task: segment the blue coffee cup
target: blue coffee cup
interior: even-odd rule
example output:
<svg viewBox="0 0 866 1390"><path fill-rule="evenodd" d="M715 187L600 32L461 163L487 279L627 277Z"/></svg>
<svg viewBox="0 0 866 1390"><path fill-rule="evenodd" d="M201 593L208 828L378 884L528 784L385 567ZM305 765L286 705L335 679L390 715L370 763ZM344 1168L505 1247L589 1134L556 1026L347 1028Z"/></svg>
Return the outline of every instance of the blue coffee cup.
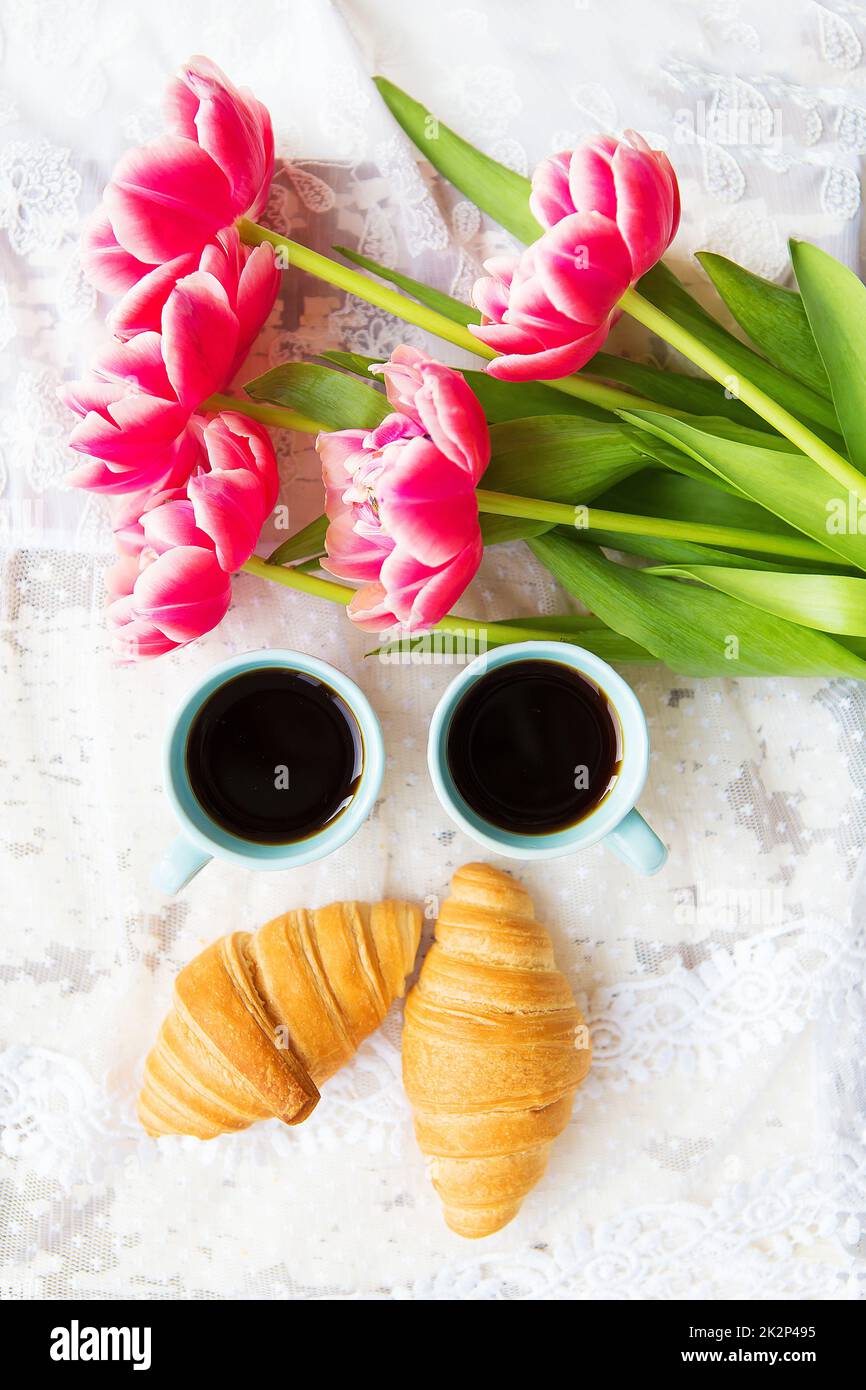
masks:
<svg viewBox="0 0 866 1390"><path fill-rule="evenodd" d="M561 857L601 841L630 867L645 875L657 873L667 861L667 848L635 808L646 782L649 760L649 740L645 714L633 690L612 667L594 654L570 643L531 641L497 647L477 657L454 678L437 705L429 729L428 764L435 791L444 809L466 834L493 853L520 860L537 860ZM618 719L622 743L622 758L618 777L604 799L579 822L563 830L537 835L517 833L500 828L480 816L459 794L448 765L447 750L450 725L458 705L471 686L489 672L509 663L530 660L549 660L571 667L603 690Z"/></svg>
<svg viewBox="0 0 866 1390"><path fill-rule="evenodd" d="M368 817L379 794L384 768L384 748L380 724L367 698L355 683L330 664L298 651L267 649L243 654L213 668L189 691L175 714L166 736L164 755L164 788L182 829L154 873L154 884L168 895L178 892L213 858L220 858L254 870L287 870L325 857L348 841ZM188 736L197 714L217 689L237 675L272 667L285 668L317 678L338 693L353 714L361 736L363 761L359 784L349 804L321 830L297 842L279 844L259 843L237 837L210 818L195 795L188 777L186 753Z"/></svg>

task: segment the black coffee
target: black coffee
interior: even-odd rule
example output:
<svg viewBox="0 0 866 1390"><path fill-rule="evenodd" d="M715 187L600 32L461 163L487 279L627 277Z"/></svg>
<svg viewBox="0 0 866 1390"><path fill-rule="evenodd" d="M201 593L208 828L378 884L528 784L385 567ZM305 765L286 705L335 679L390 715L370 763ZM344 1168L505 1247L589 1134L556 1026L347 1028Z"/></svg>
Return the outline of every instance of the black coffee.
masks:
<svg viewBox="0 0 866 1390"><path fill-rule="evenodd" d="M472 684L457 706L448 729L446 752L448 767L459 794L478 815L500 829L530 835L559 831L578 823L601 802L618 777L622 753L619 721L604 692L567 665L548 660L529 659L497 667Z"/></svg>
<svg viewBox="0 0 866 1390"><path fill-rule="evenodd" d="M236 836L259 843L290 843L302 840L324 828L347 806L357 789L363 766L363 740L354 715L341 697L326 682L285 667L267 667L231 678L213 693L196 716L188 736L186 758L189 781L201 806L212 819Z"/></svg>

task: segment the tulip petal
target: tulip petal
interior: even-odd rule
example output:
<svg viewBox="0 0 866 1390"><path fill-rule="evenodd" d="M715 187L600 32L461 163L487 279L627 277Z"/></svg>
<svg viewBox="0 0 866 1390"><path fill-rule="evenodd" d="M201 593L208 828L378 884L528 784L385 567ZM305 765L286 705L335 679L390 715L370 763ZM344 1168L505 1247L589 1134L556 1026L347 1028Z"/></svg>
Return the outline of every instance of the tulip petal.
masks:
<svg viewBox="0 0 866 1390"><path fill-rule="evenodd" d="M613 220L617 220L617 192L611 167L619 142L612 137L599 136L578 146L572 153L569 165L569 197L574 211L580 213L595 211Z"/></svg>
<svg viewBox="0 0 866 1390"><path fill-rule="evenodd" d="M108 316L108 323L115 336L124 340L149 331L158 333L160 329L162 309L177 281L197 268L194 254L188 254L169 261L162 265L152 268L131 287Z"/></svg>
<svg viewBox="0 0 866 1390"><path fill-rule="evenodd" d="M363 447L366 431L359 429L345 430L319 433L314 444L320 459L325 489L325 512L332 521L346 510L347 504L342 500Z"/></svg>
<svg viewBox="0 0 866 1390"><path fill-rule="evenodd" d="M348 615L355 625L362 630L377 633L382 633L394 627L398 620L391 607L382 583L371 583L358 590L347 607Z"/></svg>
<svg viewBox="0 0 866 1390"><path fill-rule="evenodd" d="M124 395L137 393L175 403L175 396L167 376L162 351L162 342L159 332L143 332L126 342L113 342L101 351L93 363L91 370L93 376L125 387Z"/></svg>
<svg viewBox="0 0 866 1390"><path fill-rule="evenodd" d="M569 191L569 169L572 158L572 151L564 151L548 157L537 166L532 176L532 190L529 200L530 211L543 228L549 228L564 217L573 213L576 209Z"/></svg>
<svg viewBox="0 0 866 1390"><path fill-rule="evenodd" d="M425 630L441 620L460 597L478 569L483 551L480 532L446 564L435 568L422 565L415 556L398 548L383 563L380 579L389 605L399 622L408 630Z"/></svg>
<svg viewBox="0 0 866 1390"><path fill-rule="evenodd" d="M478 571L483 555L483 544L480 534L450 563L440 570L418 591L410 614L409 625L412 630L426 630L433 627L445 617L459 600Z"/></svg>
<svg viewBox="0 0 866 1390"><path fill-rule="evenodd" d="M245 468L251 471L261 484L263 516L267 516L276 504L279 492L279 473L273 445L266 429L238 412L224 410L210 422L202 433L202 442L211 471Z"/></svg>
<svg viewBox="0 0 866 1390"><path fill-rule="evenodd" d="M146 448L136 457L126 458L122 464L114 462L110 465L100 458L88 458L64 478L67 485L108 494L117 494L126 497L144 490L148 495L183 486L200 460L200 446L194 432L185 428L168 448ZM137 511L144 511L143 504Z"/></svg>
<svg viewBox="0 0 866 1390"><path fill-rule="evenodd" d="M92 410L74 428L69 438L69 446L77 452L88 454L109 464L114 463L121 467L142 463L172 445L186 423L189 414L178 405L142 394L132 393L108 406L107 417Z"/></svg>
<svg viewBox="0 0 866 1390"><path fill-rule="evenodd" d="M235 370L244 359L271 311L279 290L280 274L272 247L266 244L254 247L241 272L237 287L236 309L239 325Z"/></svg>
<svg viewBox="0 0 866 1390"><path fill-rule="evenodd" d="M423 428L443 455L466 470L476 483L488 465L490 456L489 432L481 403L460 373L439 363L431 362L421 368L423 383L415 398L415 408Z"/></svg>
<svg viewBox="0 0 866 1390"><path fill-rule="evenodd" d="M507 381L554 380L580 370L600 349L610 331L612 315L601 326L569 344L532 353L505 354L492 359L485 367L486 372L497 379Z"/></svg>
<svg viewBox="0 0 866 1390"><path fill-rule="evenodd" d="M90 282L100 291L113 295L126 293L152 267L132 255L119 244L105 207L101 203L87 223L81 236L81 259L84 272Z"/></svg>
<svg viewBox="0 0 866 1390"><path fill-rule="evenodd" d="M365 449L373 451L382 450L395 443L416 437L423 433L422 427L416 419L398 412L392 412L381 423L365 435L363 443Z"/></svg>
<svg viewBox="0 0 866 1390"><path fill-rule="evenodd" d="M262 485L256 474L246 469L232 469L199 474L193 477L187 486L197 525L212 541L220 567L228 573L238 570L251 555L258 540L264 518Z"/></svg>
<svg viewBox="0 0 866 1390"><path fill-rule="evenodd" d="M353 581L377 580L384 559L394 549L394 542L381 530L373 536L356 531L351 514L348 510L329 523L324 542L328 557L321 561L321 567L338 578Z"/></svg>
<svg viewBox="0 0 866 1390"><path fill-rule="evenodd" d="M471 291L471 299L473 304L485 318L498 323L509 307L508 288L498 279L492 276L485 276L476 280Z"/></svg>
<svg viewBox="0 0 866 1390"><path fill-rule="evenodd" d="M392 351L388 362L371 364L369 372L383 377L387 397L394 410L419 423L414 406L415 396L422 382L421 367L432 360L429 355L407 344L401 344Z"/></svg>
<svg viewBox="0 0 866 1390"><path fill-rule="evenodd" d="M97 412L107 418L108 407L127 393L124 384L116 381L105 381L92 376L80 380L61 383L57 390L58 397L65 405L82 419L92 410Z"/></svg>
<svg viewBox="0 0 866 1390"><path fill-rule="evenodd" d="M232 303L236 303L239 280L246 260L246 248L241 245L236 226L230 226L222 229L213 240L206 245L202 253L198 269L211 274L222 284Z"/></svg>
<svg viewBox="0 0 866 1390"><path fill-rule="evenodd" d="M141 621L135 621L126 625L115 633L112 644L114 652L120 662L128 663L155 658L177 649L180 644L168 638L153 624Z"/></svg>
<svg viewBox="0 0 866 1390"><path fill-rule="evenodd" d="M541 345L537 332L529 332L525 327L510 323L492 323L480 325L470 324L469 329L472 334L498 353L508 353L533 352L540 349ZM489 373L490 363L485 368Z"/></svg>
<svg viewBox="0 0 866 1390"><path fill-rule="evenodd" d="M666 159L663 165L654 151L638 149L621 141L613 159L612 170L615 181L617 205L616 220L632 259L632 279L638 279L657 262L667 248L675 233L678 219L678 186Z"/></svg>
<svg viewBox="0 0 866 1390"><path fill-rule="evenodd" d="M216 232L233 221L237 213L227 178L208 153L191 140L167 135L153 144L132 149L121 159L105 192L105 206L119 244L139 260L156 264L190 252L198 253Z"/></svg>
<svg viewBox="0 0 866 1390"><path fill-rule="evenodd" d="M208 550L212 544L209 535L197 526L193 504L188 500L175 499L163 503L144 512L140 519L144 541L158 554L179 546L197 546Z"/></svg>
<svg viewBox="0 0 866 1390"><path fill-rule="evenodd" d="M377 482L376 494L382 526L398 547L414 556L425 566L435 567L447 562L472 539L478 530L478 511L472 476L463 468L447 459L429 439L417 438L401 448Z"/></svg>
<svg viewBox="0 0 866 1390"><path fill-rule="evenodd" d="M599 213L585 213L564 218L534 244L538 283L556 310L583 325L600 323L610 312L629 284L632 268L630 255L616 224ZM515 305L512 291L511 311Z"/></svg>
<svg viewBox="0 0 866 1390"><path fill-rule="evenodd" d="M211 59L198 55L189 60L167 91L166 109L170 124L177 134L196 140L210 155L229 180L237 213L247 213L255 219L264 208L273 171L274 145L270 116L266 108L250 93L235 86Z"/></svg>
<svg viewBox="0 0 866 1390"><path fill-rule="evenodd" d="M483 263L483 267L488 274L501 282L506 288L510 287L515 273L520 263L521 257L520 253L507 253L488 258Z"/></svg>
<svg viewBox="0 0 866 1390"><path fill-rule="evenodd" d="M168 377L180 402L190 410L195 409L210 395L228 385L237 346L238 320L229 303L225 290L211 274L198 271L179 280L167 301L162 316L162 350Z"/></svg>
<svg viewBox="0 0 866 1390"><path fill-rule="evenodd" d="M156 469L152 463L136 469L130 469L120 473L111 469L103 460L88 458L65 475L63 480L66 486L108 495L139 491L151 478L155 487L161 487L169 476L170 465L163 460Z"/></svg>
<svg viewBox="0 0 866 1390"><path fill-rule="evenodd" d="M138 559L124 555L117 558L106 573L105 579L107 594L112 602L130 597L139 572Z"/></svg>
<svg viewBox="0 0 866 1390"><path fill-rule="evenodd" d="M227 611L231 600L231 585L229 577L221 568L213 551L198 547L185 546L172 549L160 556L138 576L133 593L135 612L140 621L154 624L172 641L180 643L193 640L218 624Z"/></svg>

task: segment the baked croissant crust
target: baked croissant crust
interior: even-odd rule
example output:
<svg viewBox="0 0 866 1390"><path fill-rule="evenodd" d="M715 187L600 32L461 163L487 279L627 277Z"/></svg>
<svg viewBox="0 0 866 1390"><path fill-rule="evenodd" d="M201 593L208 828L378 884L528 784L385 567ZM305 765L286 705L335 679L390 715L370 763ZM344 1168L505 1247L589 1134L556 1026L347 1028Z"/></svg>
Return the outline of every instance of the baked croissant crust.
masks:
<svg viewBox="0 0 866 1390"><path fill-rule="evenodd" d="M491 1234L511 1221L546 1167L551 1143L569 1122L575 1091L590 1069L591 1052L585 1025L564 975L556 968L550 935L535 919L532 900L512 876L484 864L469 864L458 870L436 924L434 942L406 1003L403 1036L403 1072L419 1145L430 1161L433 1182L443 1202L445 1220L456 1233L472 1238Z"/></svg>
<svg viewBox="0 0 866 1390"><path fill-rule="evenodd" d="M376 903L342 902L312 911L295 910L274 919L254 933L236 932L213 943L182 969L175 983L173 1006L147 1059L138 1107L139 1118L150 1135L182 1134L207 1139L272 1116L294 1125L306 1119L319 1099L319 1086L350 1058L363 1040L380 1025L395 998L402 994L419 945L421 908L398 899Z"/></svg>

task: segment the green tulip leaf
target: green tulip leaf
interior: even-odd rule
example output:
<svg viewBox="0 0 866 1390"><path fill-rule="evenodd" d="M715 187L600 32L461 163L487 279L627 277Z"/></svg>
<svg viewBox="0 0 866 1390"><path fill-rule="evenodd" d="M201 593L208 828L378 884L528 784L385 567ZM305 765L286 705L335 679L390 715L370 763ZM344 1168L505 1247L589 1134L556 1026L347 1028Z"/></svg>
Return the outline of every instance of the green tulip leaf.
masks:
<svg viewBox="0 0 866 1390"><path fill-rule="evenodd" d="M551 529L552 523L527 518L507 516L489 513L481 513L479 517L482 539L485 546L524 540L540 535Z"/></svg>
<svg viewBox="0 0 866 1390"><path fill-rule="evenodd" d="M369 373L369 367L384 361L386 359L364 355L360 353L335 350L326 350L319 355L322 359L332 365L353 373L365 380L368 384L371 380Z"/></svg>
<svg viewBox="0 0 866 1390"><path fill-rule="evenodd" d="M570 614L556 614L530 617L518 617L484 623L475 620L467 630L479 644L470 653L511 643L532 640L547 640L573 643L594 653L612 664L640 663L655 664L657 659L638 644L607 627L596 618ZM365 656L384 655L394 660L406 654L418 654L419 664L423 659L422 654L437 651L437 644L449 634L437 632L433 643L428 635L407 638L374 649ZM448 650L447 639L439 649ZM454 615L453 621L459 625L460 619Z"/></svg>
<svg viewBox="0 0 866 1390"><path fill-rule="evenodd" d="M746 495L728 479L713 471L677 446L668 442L657 433L653 434L635 428L631 437L634 443L650 458L676 473L742 499ZM799 451L787 440L775 434L766 434L754 429L746 429L732 421L718 417L686 417L686 423L719 437L800 456Z"/></svg>
<svg viewBox="0 0 866 1390"><path fill-rule="evenodd" d="M466 380L480 401L486 417L491 425L506 421L541 416L568 416L576 420L592 421L614 425L617 419L613 413L575 397L568 396L539 382L513 383L499 380L482 371L461 369Z"/></svg>
<svg viewBox="0 0 866 1390"><path fill-rule="evenodd" d="M747 564L761 569L774 570L784 568L776 561L765 560L755 553L738 550L723 550L700 543L662 538L626 535L593 528L590 538L592 542L607 549L670 565L684 564L709 565L740 567ZM527 533L526 540L533 534L543 533Z"/></svg>
<svg viewBox="0 0 866 1390"><path fill-rule="evenodd" d="M574 504L588 502L602 490L644 466L643 458L624 430L617 426L584 422L567 414L508 421L490 427L492 460L480 483L484 490Z"/></svg>
<svg viewBox="0 0 866 1390"><path fill-rule="evenodd" d="M711 252L697 252L697 258L736 321L758 348L778 367L824 397L830 398L830 385L825 368L814 339L800 294L754 274L725 257Z"/></svg>
<svg viewBox="0 0 866 1390"><path fill-rule="evenodd" d="M624 385L645 398L697 416L724 417L743 426L762 433L769 433L773 428L727 392L723 386L709 378L660 369L600 352L587 363L580 374Z"/></svg>
<svg viewBox="0 0 866 1390"><path fill-rule="evenodd" d="M791 241L791 256L809 323L828 375L833 399L851 461L862 472L866 472L866 287L853 271L818 247L802 241Z"/></svg>
<svg viewBox="0 0 866 1390"><path fill-rule="evenodd" d="M666 468L648 467L616 485L596 499L597 506L610 510L669 518L686 522L697 520L705 523L742 528L765 532L797 534L779 518L748 498L730 492L716 485L711 474L704 469L702 478L692 478Z"/></svg>
<svg viewBox="0 0 866 1390"><path fill-rule="evenodd" d="M534 241L542 230L529 209L530 181L482 153L452 131L422 105L385 78L380 76L374 79L382 97L395 119L420 152L439 172L477 206L524 243Z"/></svg>
<svg viewBox="0 0 866 1390"><path fill-rule="evenodd" d="M770 573L748 569L697 565L666 565L652 568L652 573L696 580L766 612L795 623L825 632L866 637L866 578L838 575L795 573Z"/></svg>
<svg viewBox="0 0 866 1390"><path fill-rule="evenodd" d="M350 428L374 429L392 410L385 395L371 383L366 384L351 375L314 363L286 362L246 384L244 390L255 400L289 407L318 422L328 431Z"/></svg>
<svg viewBox="0 0 866 1390"><path fill-rule="evenodd" d="M324 549L324 539L328 524L328 518L323 514L311 522L301 530L278 546L268 558L268 563L280 565L291 564L322 553Z"/></svg>
<svg viewBox="0 0 866 1390"><path fill-rule="evenodd" d="M840 495L841 488L822 468L805 455L776 448L758 447L697 429L689 423L653 412L620 412L625 419L641 428L646 434L665 441L699 466L706 468L796 529L811 537L852 566L866 571L866 517L863 522L864 534L859 530L860 518L850 516L852 499Z"/></svg>
<svg viewBox="0 0 866 1390"><path fill-rule="evenodd" d="M574 536L560 529L530 541L530 548L557 580L611 627L664 661L673 671L691 676L832 675L866 678L866 663L835 639L764 612L713 589L676 583L668 579L613 563Z"/></svg>
<svg viewBox="0 0 866 1390"><path fill-rule="evenodd" d="M594 498L595 505L606 510L680 520L687 523L697 519L705 523L797 537L798 533L774 515L747 498L720 488L710 473L696 465L703 478L693 478L668 469L646 468ZM787 572L794 561L774 558L756 558L766 553L759 551L744 553L742 549L719 549L692 542L626 537L594 531L592 538L595 543L670 564L699 564L741 567L747 564L755 569ZM827 569L839 569L842 562L827 552ZM822 567L815 562L809 562L818 570Z"/></svg>
<svg viewBox="0 0 866 1390"><path fill-rule="evenodd" d="M356 265L393 284L422 303L461 325L479 324L481 320L479 312L471 306L441 291L435 289L407 275L383 265L360 253L336 244L332 249Z"/></svg>
<svg viewBox="0 0 866 1390"><path fill-rule="evenodd" d="M791 412L821 427L814 431L834 446L838 444L839 423L832 403L768 361L726 330L693 299L665 264L659 261L638 283L638 291L653 304L690 331L731 365L733 378L739 373ZM736 379L729 384L729 389L736 391Z"/></svg>

